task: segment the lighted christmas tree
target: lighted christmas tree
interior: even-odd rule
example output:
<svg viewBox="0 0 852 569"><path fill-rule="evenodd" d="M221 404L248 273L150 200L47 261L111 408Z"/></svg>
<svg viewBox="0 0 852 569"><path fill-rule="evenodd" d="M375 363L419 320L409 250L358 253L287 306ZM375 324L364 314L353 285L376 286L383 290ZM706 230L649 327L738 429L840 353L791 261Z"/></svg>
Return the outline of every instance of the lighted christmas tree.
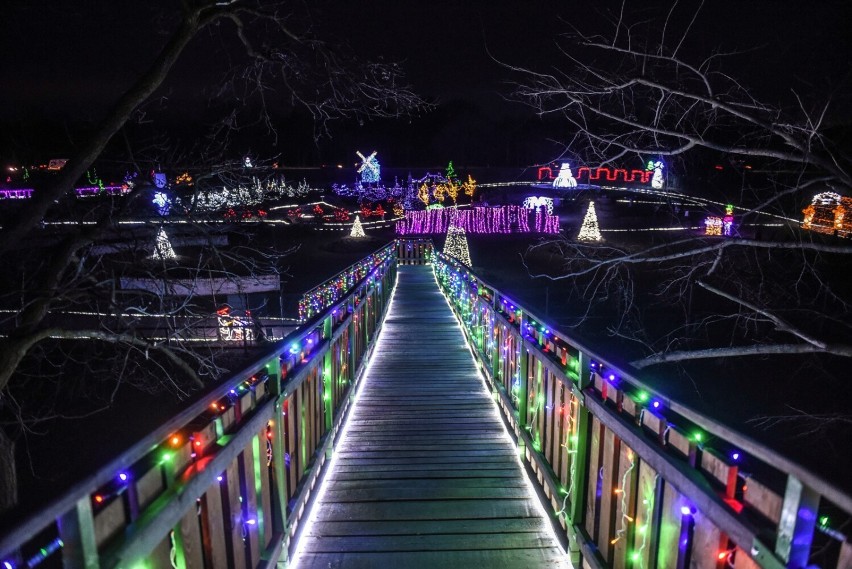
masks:
<svg viewBox="0 0 852 569"><path fill-rule="evenodd" d="M446 170L446 177L449 182L459 183L458 181L452 160L451 162L450 160Z"/></svg>
<svg viewBox="0 0 852 569"><path fill-rule="evenodd" d="M162 227L157 234L155 249L152 258L160 260L171 259L176 258L176 255L172 247L169 238Z"/></svg>
<svg viewBox="0 0 852 569"><path fill-rule="evenodd" d="M467 239L465 230L454 223L448 227L443 253L446 255L453 257L467 267L471 267L472 263L470 257Z"/></svg>
<svg viewBox="0 0 852 569"><path fill-rule="evenodd" d="M590 201L588 209L584 218L578 235L577 240L582 241L601 241L602 237L600 231L597 217L593 201Z"/></svg>
<svg viewBox="0 0 852 569"><path fill-rule="evenodd" d="M350 233L350 237L356 238L365 237L365 233L362 226L359 216L356 213L356 218L354 222Z"/></svg>

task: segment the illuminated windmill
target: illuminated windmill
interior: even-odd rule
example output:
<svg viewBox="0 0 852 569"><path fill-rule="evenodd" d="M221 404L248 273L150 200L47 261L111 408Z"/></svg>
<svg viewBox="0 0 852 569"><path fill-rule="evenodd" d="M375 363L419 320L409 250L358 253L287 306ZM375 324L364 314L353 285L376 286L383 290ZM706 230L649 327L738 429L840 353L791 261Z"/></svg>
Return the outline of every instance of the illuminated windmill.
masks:
<svg viewBox="0 0 852 569"><path fill-rule="evenodd" d="M361 183L374 183L380 181L380 164L376 158L377 152L373 151L367 158L360 151L356 151L356 154L361 158L362 162L356 171L361 175Z"/></svg>

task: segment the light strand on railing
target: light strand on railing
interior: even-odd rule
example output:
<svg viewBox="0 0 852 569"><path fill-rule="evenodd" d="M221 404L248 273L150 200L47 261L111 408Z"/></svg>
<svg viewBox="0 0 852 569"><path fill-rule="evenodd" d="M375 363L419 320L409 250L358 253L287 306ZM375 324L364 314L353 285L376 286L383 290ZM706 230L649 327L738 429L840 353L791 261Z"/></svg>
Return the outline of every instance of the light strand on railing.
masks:
<svg viewBox="0 0 852 569"><path fill-rule="evenodd" d="M627 530L627 523L634 521L627 513L627 506L625 502L627 497L627 477L633 470L635 466L634 453L630 450L628 450L628 458L631 462L629 467L622 476L621 487L615 490L615 494L620 494L621 500L621 511L622 513L620 521L619 528L616 532L616 538L610 542L614 545L623 536L624 536Z"/></svg>
<svg viewBox="0 0 852 569"><path fill-rule="evenodd" d="M631 553L630 558L639 569L643 568L642 555L642 551L647 547L648 529L652 521L651 518L654 505L654 489L653 491L642 500L642 504L646 506L645 516L643 516L643 525L639 527L635 530L642 535L642 541L641 545L638 549ZM659 473L655 473L653 488L656 489L658 484Z"/></svg>
<svg viewBox="0 0 852 569"><path fill-rule="evenodd" d="M572 462L569 471L569 484L568 488L564 490L564 494L561 507L555 514L558 517L563 517L566 523L573 523L566 510L568 501L571 497L574 489L575 473L576 475L577 449L571 449L572 442L575 446L578 442L578 435L574 434L570 434L572 430L570 426L566 438L566 442L559 447L565 448L567 457ZM570 396L571 405L573 405L575 400L573 393ZM568 416L572 417L571 423L573 423L573 414ZM569 412L573 413L570 409Z"/></svg>
<svg viewBox="0 0 852 569"><path fill-rule="evenodd" d="M354 264L329 280L305 293L300 300L298 309L300 321L304 321L316 315L336 302L346 295L352 287L370 274L378 266L388 262L395 253L395 247L391 245L384 248Z"/></svg>

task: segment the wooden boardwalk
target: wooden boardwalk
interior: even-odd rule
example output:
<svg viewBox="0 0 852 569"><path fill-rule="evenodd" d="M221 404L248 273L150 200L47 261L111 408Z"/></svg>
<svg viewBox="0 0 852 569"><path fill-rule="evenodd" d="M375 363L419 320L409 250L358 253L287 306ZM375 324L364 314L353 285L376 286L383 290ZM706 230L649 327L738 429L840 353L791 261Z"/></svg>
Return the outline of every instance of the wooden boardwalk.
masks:
<svg viewBox="0 0 852 569"><path fill-rule="evenodd" d="M479 375L456 322L428 266L400 266L397 289L345 435L335 451L335 463L314 506L314 522L301 538L298 567L337 568L440 568L475 567L481 569L556 567L571 567L548 528L516 458L517 450L505 433L498 412Z"/></svg>

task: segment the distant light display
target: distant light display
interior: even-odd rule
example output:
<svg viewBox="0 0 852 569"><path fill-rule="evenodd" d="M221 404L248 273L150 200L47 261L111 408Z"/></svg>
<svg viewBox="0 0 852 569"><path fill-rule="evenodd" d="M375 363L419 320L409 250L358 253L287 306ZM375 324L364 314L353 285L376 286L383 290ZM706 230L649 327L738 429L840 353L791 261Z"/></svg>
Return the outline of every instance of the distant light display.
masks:
<svg viewBox="0 0 852 569"><path fill-rule="evenodd" d="M549 215L553 215L553 199L549 197L539 197L532 196L525 198L523 205L525 208L534 210L542 207L545 208Z"/></svg>
<svg viewBox="0 0 852 569"><path fill-rule="evenodd" d="M155 192L152 202L157 208L157 213L161 216L168 216L170 211L171 205L171 200L168 195L164 192Z"/></svg>
<svg viewBox="0 0 852 569"><path fill-rule="evenodd" d="M734 219L733 212L734 207L729 203L726 207L726 213L722 220L723 224L722 233L726 236L730 236L732 233Z"/></svg>
<svg viewBox="0 0 852 569"><path fill-rule="evenodd" d="M159 189L164 189L167 185L167 178L165 173L161 172L155 172L152 177L155 187Z"/></svg>
<svg viewBox="0 0 852 569"><path fill-rule="evenodd" d="M577 181L574 177L569 163L562 163L560 170L557 176L553 181L553 187L558 188L577 188Z"/></svg>
<svg viewBox="0 0 852 569"><path fill-rule="evenodd" d="M602 237L600 230L595 208L593 201L590 201L588 208L581 225L580 231L577 237L577 241L601 241Z"/></svg>
<svg viewBox="0 0 852 569"><path fill-rule="evenodd" d="M448 229L443 253L453 257L467 267L471 267L472 263L470 256L465 230L453 223Z"/></svg>
<svg viewBox="0 0 852 569"><path fill-rule="evenodd" d="M154 253L152 254L152 258L160 260L175 259L176 255L172 247L169 239L164 229L161 228L157 234Z"/></svg>
<svg viewBox="0 0 852 569"><path fill-rule="evenodd" d="M33 189L0 189L0 199L30 199L34 191Z"/></svg>
<svg viewBox="0 0 852 569"><path fill-rule="evenodd" d="M808 230L820 233L836 235L840 237L849 237L852 233L852 223L846 214L852 207L852 198L843 196L835 192L826 191L814 195L810 204L802 210L803 214L802 228Z"/></svg>
<svg viewBox="0 0 852 569"><path fill-rule="evenodd" d="M361 158L362 162L356 171L361 175L361 183L378 183L380 180L380 164L376 158L377 152L373 151L367 158L360 151L356 151L356 154Z"/></svg>
<svg viewBox="0 0 852 569"><path fill-rule="evenodd" d="M214 211L229 208L261 205L264 201L278 199L285 197L303 197L314 191L319 191L312 188L304 181L295 186L289 184L283 179L273 179L262 182L257 178L252 178L251 185L228 188L223 186L220 190L196 191L185 202L178 197L176 201L178 205L187 210L199 212Z"/></svg>
<svg viewBox="0 0 852 569"><path fill-rule="evenodd" d="M349 236L355 238L360 238L365 237L365 233L359 217L357 214L351 230Z"/></svg>
<svg viewBox="0 0 852 569"><path fill-rule="evenodd" d="M705 235L717 236L722 235L723 223L722 217L714 216L709 216L704 220L705 228Z"/></svg>
<svg viewBox="0 0 852 569"><path fill-rule="evenodd" d="M653 174L653 168L649 170L632 169L632 170L604 167L591 168L586 166L582 166L577 169L577 174L575 180L579 183L593 184L595 182L619 182L637 184L647 184L651 181ZM553 174L553 169L549 166L543 166L538 169L537 177L539 181L550 180L555 180ZM559 173L563 173L561 167Z"/></svg>
<svg viewBox="0 0 852 569"><path fill-rule="evenodd" d="M497 207L479 207L463 210L453 208L431 209L424 211L405 211L405 219L396 222L396 234L407 235L438 233L446 233L452 221L467 233L476 234L542 233L553 234L559 233L560 229L558 216L549 215L538 209L534 215L532 210L519 206L499 206ZM533 223L529 223L532 215Z"/></svg>
<svg viewBox="0 0 852 569"><path fill-rule="evenodd" d="M835 192L820 192L822 193L815 194L812 199L812 204L817 205L835 205L841 203L841 195Z"/></svg>
<svg viewBox="0 0 852 569"><path fill-rule="evenodd" d="M653 171L653 176L651 180L651 184L652 188L657 189L663 189L665 181L662 172L664 165L661 161L649 161L646 169L649 171Z"/></svg>
<svg viewBox="0 0 852 569"><path fill-rule="evenodd" d="M217 318L218 322L220 339L227 341L253 341L255 337L254 325L249 310L245 311L245 316L240 316L231 313L231 308L226 306L221 309L217 310Z"/></svg>
<svg viewBox="0 0 852 569"><path fill-rule="evenodd" d="M74 190L76 197L81 198L94 197L102 194L107 195L122 195L130 192L131 188L125 184L122 185L88 186L76 188ZM18 189L0 189L0 200L5 199L31 199L35 190L31 188L20 188Z"/></svg>

